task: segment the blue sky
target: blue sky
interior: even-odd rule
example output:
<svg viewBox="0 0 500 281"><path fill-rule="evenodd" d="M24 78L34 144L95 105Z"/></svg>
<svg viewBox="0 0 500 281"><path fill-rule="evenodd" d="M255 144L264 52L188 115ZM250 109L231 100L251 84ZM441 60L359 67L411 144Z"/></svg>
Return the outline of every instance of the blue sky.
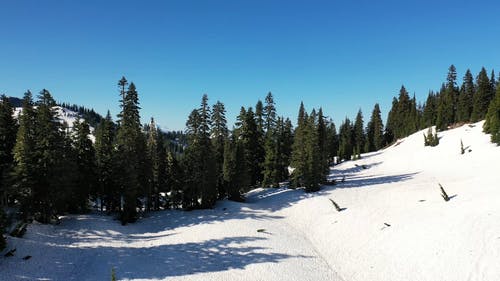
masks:
<svg viewBox="0 0 500 281"><path fill-rule="evenodd" d="M304 100L307 110L322 106L326 115L331 116L337 124L346 116L353 118L360 107L363 111L366 122L375 103L379 102L385 119L393 96L397 95L402 84L422 102L430 89L439 89L450 64L456 64L460 81L467 67L476 75L482 67L500 70L500 5L494 1L327 1L275 1L271 0L235 1L209 0L201 1L111 1L1 0L0 8L0 93L21 97L27 88L37 93L43 88L49 89L56 99L91 107L104 114L108 108L115 117L118 112L118 92L116 84L123 74L137 85L142 108L141 113L144 123L153 115L164 129L184 129L188 113L199 104L203 93L207 93L212 104L219 100L226 104L228 120L232 126L241 106L253 106L271 90L275 98L279 114L295 119L300 102Z"/></svg>

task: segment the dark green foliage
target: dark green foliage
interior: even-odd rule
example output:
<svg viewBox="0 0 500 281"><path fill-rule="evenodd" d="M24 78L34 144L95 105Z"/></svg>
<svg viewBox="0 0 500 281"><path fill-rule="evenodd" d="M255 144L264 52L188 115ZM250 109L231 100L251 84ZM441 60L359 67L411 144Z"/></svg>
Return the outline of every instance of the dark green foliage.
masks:
<svg viewBox="0 0 500 281"><path fill-rule="evenodd" d="M4 94L0 98L0 207L7 204L8 199L13 192L10 187L9 180L13 167L13 151L16 141L17 125L13 117L13 109L9 100Z"/></svg>
<svg viewBox="0 0 500 281"><path fill-rule="evenodd" d="M354 141L353 145L356 152L354 155L358 155L364 152L365 143L365 139L364 124L363 117L361 109L357 113L353 128L353 134Z"/></svg>
<svg viewBox="0 0 500 281"><path fill-rule="evenodd" d="M490 103L484 126L484 132L491 134L491 141L495 143L500 144L500 87L497 87L495 96L491 103Z"/></svg>
<svg viewBox="0 0 500 281"><path fill-rule="evenodd" d="M326 145L327 147L328 161L330 165L334 164L334 160L335 156L337 156L339 149L339 140L334 122L330 119L327 124L327 141Z"/></svg>
<svg viewBox="0 0 500 281"><path fill-rule="evenodd" d="M429 92L429 93L424 106L422 117L421 127L429 127L435 125L437 120L438 103L438 99L436 93L435 95L433 91Z"/></svg>
<svg viewBox="0 0 500 281"><path fill-rule="evenodd" d="M216 186L217 188L218 198L221 199L228 195L226 189L224 182L223 168L224 158L224 146L229 134L227 126L227 121L225 115L226 111L223 102L218 101L213 105L212 110L211 120L212 124L211 131L212 143L214 150L215 165L216 165L217 182Z"/></svg>
<svg viewBox="0 0 500 281"><path fill-rule="evenodd" d="M315 123L317 133L318 143L318 151L319 162L318 164L320 174L321 172L320 178L326 178L329 172L329 163L327 142L328 140L327 130L327 126L323 112L321 107L318 112L316 124ZM364 142L364 134L362 137Z"/></svg>
<svg viewBox="0 0 500 281"><path fill-rule="evenodd" d="M83 212L87 210L87 202L89 194L97 194L97 171L94 146L89 138L90 131L89 126L85 121L81 122L78 120L74 123L73 134L73 144L76 155L76 187L70 195L72 199L70 205L71 211L76 212Z"/></svg>
<svg viewBox="0 0 500 281"><path fill-rule="evenodd" d="M224 155L223 174L227 189L227 193L228 199L235 201L243 201L242 192L250 185L251 177L249 169L245 160L244 146L242 141L237 139L237 137L233 134L226 142L224 148Z"/></svg>
<svg viewBox="0 0 500 281"><path fill-rule="evenodd" d="M137 197L141 188L145 183L142 178L143 174L144 160L146 153L144 136L141 130L141 123L140 123L138 94L134 83L131 83L126 92L125 90L126 84L126 79L122 78L119 82L120 92L122 96L121 106L122 110L119 115L118 128L116 139L116 160L119 181L118 183L123 195L124 206L121 216L122 225L137 220Z"/></svg>
<svg viewBox="0 0 500 281"><path fill-rule="evenodd" d="M414 96L411 100L404 86L402 86L400 90L399 97L398 99L394 98L392 103L392 107L389 113L387 122L385 135L386 143L390 143L394 141L399 138L405 137L413 133L418 129L419 119L419 112L417 108L415 97Z"/></svg>
<svg viewBox="0 0 500 281"><path fill-rule="evenodd" d="M306 192L314 192L319 190L321 183L325 182L326 172L324 168L327 159L322 157L322 153L326 153L326 151L321 151L318 130L318 116L314 109L309 116L305 112L303 104L301 102L298 119L298 125L295 131L291 165L294 169L292 176L292 183L294 187L304 186ZM321 162L323 158L325 163Z"/></svg>
<svg viewBox="0 0 500 281"><path fill-rule="evenodd" d="M172 208L176 209L182 207L182 199L184 183L184 176L183 171L180 165L173 152L169 151L166 155L165 168L165 181L164 185L160 185L160 192L170 193L168 205L164 207Z"/></svg>
<svg viewBox="0 0 500 281"><path fill-rule="evenodd" d="M351 156L353 155L354 149L353 145L354 143L354 138L353 127L350 120L346 118L339 128L339 150L338 155L341 162L343 160L348 161L346 160L351 160Z"/></svg>
<svg viewBox="0 0 500 281"><path fill-rule="evenodd" d="M383 125L380 108L378 102L374 107L370 120L368 123L366 131L367 132L366 139L366 152L377 151L383 147Z"/></svg>
<svg viewBox="0 0 500 281"><path fill-rule="evenodd" d="M108 110L106 117L101 120L96 130L95 149L96 159L97 179L98 179L96 195L101 198L101 212L105 204L107 213L114 210L120 206L119 200L119 196L116 177L117 177L115 165L115 153L114 146L116 130L109 111Z"/></svg>
<svg viewBox="0 0 500 281"><path fill-rule="evenodd" d="M184 164L186 175L189 175L186 179L186 186L184 194L183 207L190 209L195 208L211 208L217 199L217 179L215 161L212 144L210 137L210 109L208 105L208 96L204 95L199 109L193 110L186 124L187 128L186 134L188 135L188 146L185 152Z"/></svg>
<svg viewBox="0 0 500 281"><path fill-rule="evenodd" d="M276 111L272 94L269 92L265 99L266 105L264 109L264 123L265 129L264 146L265 156L264 161L262 166L263 168L262 172L263 176L262 186L267 187L271 186L278 187L279 185L280 177L278 174L278 169L280 168L278 163L279 151L279 137L277 129Z"/></svg>
<svg viewBox="0 0 500 281"><path fill-rule="evenodd" d="M148 179L148 183L146 187L146 210L149 211L153 209L155 210L159 210L159 195L160 185L164 183L165 167L165 150L163 142L163 137L154 120L152 117L147 129L147 144L146 142L147 149Z"/></svg>
<svg viewBox="0 0 500 281"><path fill-rule="evenodd" d="M483 67L476 80L477 89L473 97L473 107L471 115L471 121L476 122L481 120L485 117L488 110L489 104L493 97L493 95L490 82L485 69Z"/></svg>
<svg viewBox="0 0 500 281"><path fill-rule="evenodd" d="M245 165L249 170L251 178L250 182L250 186L240 187L245 189L251 186L256 186L262 177L262 171L261 166L263 162L259 159L260 155L261 146L258 128L254 112L251 107L246 110L242 107L239 115L237 118L236 126L234 133L238 139L238 140L242 142L244 152L244 156Z"/></svg>
<svg viewBox="0 0 500 281"><path fill-rule="evenodd" d="M439 143L439 139L437 135L437 131L435 134L433 131L432 127L429 127L428 132L427 130L427 134L428 135L424 134L424 145L427 146L431 146L433 147L438 145Z"/></svg>
<svg viewBox="0 0 500 281"><path fill-rule="evenodd" d="M68 138L64 135L60 124L53 109L55 105L55 101L47 90L42 90L38 96L34 133L34 159L36 159L33 179L34 183L31 190L33 213L38 221L45 223L49 222L53 218L57 211L62 211L66 208L64 195L68 195L67 188L73 186L75 173L74 169L73 152Z"/></svg>
<svg viewBox="0 0 500 281"><path fill-rule="evenodd" d="M20 203L20 208L23 218L26 218L33 213L33 190L36 183L36 179L35 136L35 120L36 116L33 107L32 93L28 91L24 94L22 112L19 118L19 129L16 138L16 143L14 149L14 161L15 165L14 169L15 191L15 197Z"/></svg>
<svg viewBox="0 0 500 281"><path fill-rule="evenodd" d="M445 130L451 124L455 123L456 117L457 106L458 96L458 89L456 85L456 70L454 66L455 65L451 65L448 73L446 85L439 95L437 114L436 126L440 130Z"/></svg>
<svg viewBox="0 0 500 281"><path fill-rule="evenodd" d="M266 131L265 130L266 124L264 108L263 104L259 99L255 108L255 112L254 116L256 128L255 133L255 138L256 138L254 151L255 155L255 166L252 166L252 185L257 186L261 184L263 180L263 165L265 158L265 147L264 149ZM250 107L247 111L247 118L251 118L250 114L252 111Z"/></svg>
<svg viewBox="0 0 500 281"><path fill-rule="evenodd" d="M460 89L460 92L458 100L457 109L456 122L467 122L471 119L471 115L473 107L474 85L473 77L469 69L468 69L465 74L463 79L463 83Z"/></svg>

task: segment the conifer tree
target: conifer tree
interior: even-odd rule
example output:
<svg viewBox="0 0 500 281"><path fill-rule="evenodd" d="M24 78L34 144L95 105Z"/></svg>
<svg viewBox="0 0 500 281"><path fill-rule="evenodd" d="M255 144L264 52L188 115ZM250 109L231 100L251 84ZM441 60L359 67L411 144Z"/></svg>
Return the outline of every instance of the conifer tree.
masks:
<svg viewBox="0 0 500 281"><path fill-rule="evenodd" d="M6 203L8 197L12 192L9 187L8 180L13 167L13 151L16 141L17 125L13 117L13 109L11 104L6 96L2 95L0 98L0 207Z"/></svg>
<svg viewBox="0 0 500 281"><path fill-rule="evenodd" d="M341 161L342 160L350 160L352 155L353 155L354 149L353 145L354 141L354 138L353 127L350 120L346 118L339 128L339 150L338 155Z"/></svg>
<svg viewBox="0 0 500 281"><path fill-rule="evenodd" d="M378 103L376 103L372 112L372 114L366 130L367 132L367 138L366 142L367 144L367 152L376 151L382 148L383 144L383 123L381 117L381 113L380 108Z"/></svg>
<svg viewBox="0 0 500 281"><path fill-rule="evenodd" d="M238 117L237 118L235 133L243 147L246 165L250 173L251 180L250 181L250 186L256 186L260 181L262 177L262 171L261 167L262 163L259 157L260 144L258 128L256 121L257 119L251 107L247 109L242 108ZM246 186L241 188L247 188Z"/></svg>
<svg viewBox="0 0 500 281"><path fill-rule="evenodd" d="M316 132L318 140L318 150L319 164L318 162L320 174L321 179L326 178L329 172L328 150L327 143L328 139L327 132L327 125L325 121L325 118L323 114L322 108L319 108L317 119L317 124L313 124L316 126Z"/></svg>
<svg viewBox="0 0 500 281"><path fill-rule="evenodd" d="M226 112L223 102L218 101L213 105L211 119L212 124L211 131L212 143L214 150L214 156L216 168L217 178L216 189L217 187L218 198L220 199L224 198L227 194L226 188L224 184L223 166L224 158L224 146L229 134L227 126L227 122L225 114Z"/></svg>
<svg viewBox="0 0 500 281"><path fill-rule="evenodd" d="M438 108L437 99L438 99L435 93L431 91L429 93L424 106L421 126L424 127L429 127L435 125L437 120L437 106Z"/></svg>
<svg viewBox="0 0 500 281"><path fill-rule="evenodd" d="M62 161L66 160L64 153L65 149L65 140L62 132L61 125L57 119L56 113L54 109L55 102L50 93L45 89L40 92L38 97L34 133L34 148L36 161L33 191L33 207L36 213L36 219L44 223L49 222L52 217L57 206L64 198L60 197L67 194L67 185L62 183L58 169L64 168ZM70 173L65 173L65 179L70 179Z"/></svg>
<svg viewBox="0 0 500 281"><path fill-rule="evenodd" d="M74 212L83 212L87 210L87 202L89 194L97 194L97 180L96 165L95 152L92 141L89 139L90 131L88 123L84 120L81 122L77 119L73 127L73 144L76 155L76 176L77 180L75 189L71 195L72 199L70 205Z"/></svg>
<svg viewBox="0 0 500 281"><path fill-rule="evenodd" d="M466 122L470 121L472 111L473 103L474 89L474 85L473 76L468 68L464 76L462 85L460 89L460 92L458 100L457 109L457 122Z"/></svg>
<svg viewBox="0 0 500 281"><path fill-rule="evenodd" d="M201 105L199 109L192 112L186 124L188 137L188 146L185 153L185 162L186 174L190 176L187 182L186 196L184 203L186 208L211 208L217 199L216 177L215 162L212 144L210 138L210 109L208 105L208 96L205 94L202 99Z"/></svg>
<svg viewBox="0 0 500 281"><path fill-rule="evenodd" d="M491 85L485 69L484 67L483 67L477 77L476 81L477 89L473 97L473 107L471 115L471 121L476 122L482 120L485 116L487 112L490 102L493 96L491 92Z"/></svg>
<svg viewBox="0 0 500 281"><path fill-rule="evenodd" d="M335 124L334 124L333 120L330 119L327 125L327 149L329 165L334 163L334 157L338 155L339 147L339 141Z"/></svg>
<svg viewBox="0 0 500 281"><path fill-rule="evenodd" d="M272 186L277 187L281 179L280 165L279 161L280 145L280 137L277 126L276 115L276 111L272 94L269 92L265 100L266 104L264 108L264 124L265 130L264 145L265 155L263 165L263 179L262 186L265 187Z"/></svg>
<svg viewBox="0 0 500 281"><path fill-rule="evenodd" d="M154 209L158 209L157 205L158 201L157 200L159 192L161 181L161 175L160 175L162 166L160 162L164 159L160 153L164 149L159 142L159 136L161 133L157 127L153 117L152 117L148 126L147 135L147 156L150 170L148 174L148 182L146 194L146 207L148 211Z"/></svg>
<svg viewBox="0 0 500 281"><path fill-rule="evenodd" d="M486 120L484 126L484 132L491 134L491 141L495 143L500 144L500 87L496 87L496 94L494 98L491 102L489 106L488 112L486 116Z"/></svg>
<svg viewBox="0 0 500 281"><path fill-rule="evenodd" d="M295 130L294 136L294 140L292 148L291 167L294 169L292 175L292 187L299 187L304 185L308 170L307 167L307 152L306 148L307 134L307 125L309 117L308 117L304 107L303 103L301 102L298 115L297 126Z"/></svg>
<svg viewBox="0 0 500 281"><path fill-rule="evenodd" d="M255 135L256 140L255 145L255 162L256 166L253 168L252 185L261 184L263 179L263 165L265 158L265 135L266 133L265 128L266 126L265 121L265 117L264 106L261 100L258 101L255 108L254 121L256 126ZM251 109L246 113L250 114ZM248 123L252 122L249 119Z"/></svg>
<svg viewBox="0 0 500 281"><path fill-rule="evenodd" d="M243 142L237 139L236 135L232 134L230 138L226 140L224 148L224 159L223 170L224 178L227 187L228 199L239 202L244 200L241 194L245 187L249 187L251 178L245 159Z"/></svg>
<svg viewBox="0 0 500 281"><path fill-rule="evenodd" d="M353 143L355 151L357 151L356 155L357 154L361 154L363 152L365 139L364 126L363 116L362 113L361 109L359 109L357 114L356 117L353 129L354 131L354 143Z"/></svg>
<svg viewBox="0 0 500 281"><path fill-rule="evenodd" d="M306 171L303 176L304 176L304 184L306 192L317 192L320 188L320 184L325 181L326 174L325 167L321 160L321 150L319 146L319 140L317 124L317 115L314 109L308 119L306 123L306 142Z"/></svg>
<svg viewBox="0 0 500 281"><path fill-rule="evenodd" d="M106 211L109 212L119 207L118 192L116 185L115 174L116 170L114 166L115 155L114 151L115 133L115 127L109 111L108 110L106 117L102 119L96 129L95 147L98 190L97 192L101 200L101 212L106 205Z"/></svg>
<svg viewBox="0 0 500 281"><path fill-rule="evenodd" d="M456 86L456 70L454 66L455 65L451 65L447 77L447 81L444 90L440 93L436 124L437 128L441 130L445 130L448 126L454 123L456 118L456 107L458 98L458 90Z"/></svg>
<svg viewBox="0 0 500 281"><path fill-rule="evenodd" d="M183 193L184 178L183 171L180 165L173 152L170 151L166 153L165 170L165 184L162 189L166 194L170 193L169 200L169 207L176 209L180 207L183 203L183 199L182 197Z"/></svg>
<svg viewBox="0 0 500 281"><path fill-rule="evenodd" d="M137 197L141 188L142 165L141 161L145 154L145 149L144 138L141 129L138 94L134 83L130 83L127 91L123 93L126 83L126 79L122 78L119 83L122 96L124 94L121 106L122 110L120 114L119 125L116 138L117 156L119 166L119 183L123 196L123 210L121 216L122 225L137 220Z"/></svg>
<svg viewBox="0 0 500 281"><path fill-rule="evenodd" d="M22 111L19 118L19 129L16 138L16 143L14 147L14 174L16 193L16 197L20 204L20 210L23 218L25 219L34 213L33 207L34 203L33 193L36 183L36 177L35 173L36 169L35 140L36 115L33 106L33 100L31 92L28 91L24 94L23 101Z"/></svg>

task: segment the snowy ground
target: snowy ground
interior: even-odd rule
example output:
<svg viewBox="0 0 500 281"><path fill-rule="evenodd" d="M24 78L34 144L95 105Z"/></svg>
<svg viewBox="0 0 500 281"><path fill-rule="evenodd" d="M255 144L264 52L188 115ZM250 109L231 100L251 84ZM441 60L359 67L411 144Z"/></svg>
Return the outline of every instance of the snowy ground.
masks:
<svg viewBox="0 0 500 281"><path fill-rule="evenodd" d="M174 211L153 213L135 224L124 226L106 216L94 215L65 217L59 226L33 224L23 239L8 238L9 248L18 248L14 257L0 257L0 280L110 280L110 271L114 266L118 278L124 280L490 280L500 280L500 201L499 170L500 148L488 142L490 137L481 133L482 122L473 127L465 126L439 134L440 144L436 147L424 147L422 131L383 151L365 155L361 160L346 162L333 168L331 176L339 179L345 176L346 181L335 186L325 187L319 193L307 194L300 190L261 189L248 193L248 203L221 202L214 209L188 212ZM438 183L442 184L452 199L447 203L441 199ZM345 210L337 213L328 198L334 199ZM471 151L460 155L460 139ZM21 260L26 255L33 256L28 260Z"/></svg>

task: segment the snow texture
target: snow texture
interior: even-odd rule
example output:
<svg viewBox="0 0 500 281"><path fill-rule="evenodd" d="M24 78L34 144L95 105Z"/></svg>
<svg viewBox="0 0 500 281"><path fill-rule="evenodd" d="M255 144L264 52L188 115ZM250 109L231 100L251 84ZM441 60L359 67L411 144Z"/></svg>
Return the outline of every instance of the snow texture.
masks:
<svg viewBox="0 0 500 281"><path fill-rule="evenodd" d="M440 143L437 147L424 147L423 130L381 151L364 155L361 160L345 162L332 168L330 177L340 180L345 176L345 182L323 188L320 192L307 194L303 190L273 189L257 189L247 194L247 203L221 202L212 210L154 212L134 224L122 226L111 217L95 214L63 217L61 225L31 224L24 238L8 238L8 249L17 248L14 257L0 257L0 280L109 280L114 267L118 280L433 280L500 280L500 190L498 184L498 163L500 148L489 142L489 136L482 133L482 122L439 133ZM446 203L440 196L439 182L452 199ZM344 210L337 212L329 199L333 199ZM460 140L468 150L464 155L460 153ZM21 258L28 255L33 256L28 261Z"/></svg>

